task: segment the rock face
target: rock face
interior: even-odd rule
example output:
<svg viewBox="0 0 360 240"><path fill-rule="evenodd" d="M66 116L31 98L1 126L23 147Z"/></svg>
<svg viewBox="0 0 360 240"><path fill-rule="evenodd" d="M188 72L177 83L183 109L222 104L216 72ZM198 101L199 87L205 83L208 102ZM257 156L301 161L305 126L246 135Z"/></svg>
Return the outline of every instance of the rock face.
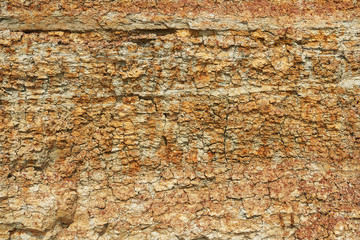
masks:
<svg viewBox="0 0 360 240"><path fill-rule="evenodd" d="M261 239L360 239L360 3L356 1L285 0L229 1L159 0L153 1L3 0L0 6L0 239Z"/></svg>

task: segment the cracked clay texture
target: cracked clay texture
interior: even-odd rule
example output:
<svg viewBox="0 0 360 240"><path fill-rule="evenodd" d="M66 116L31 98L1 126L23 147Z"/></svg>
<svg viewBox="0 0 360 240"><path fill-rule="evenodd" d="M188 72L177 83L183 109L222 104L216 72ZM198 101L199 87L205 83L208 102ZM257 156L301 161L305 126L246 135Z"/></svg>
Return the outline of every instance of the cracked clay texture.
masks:
<svg viewBox="0 0 360 240"><path fill-rule="evenodd" d="M175 240L238 239L360 239L360 2L355 0L220 0L216 1L174 0L103 0L95 1L73 0L1 0L0 5L0 239L10 240L57 239L134 239Z"/></svg>

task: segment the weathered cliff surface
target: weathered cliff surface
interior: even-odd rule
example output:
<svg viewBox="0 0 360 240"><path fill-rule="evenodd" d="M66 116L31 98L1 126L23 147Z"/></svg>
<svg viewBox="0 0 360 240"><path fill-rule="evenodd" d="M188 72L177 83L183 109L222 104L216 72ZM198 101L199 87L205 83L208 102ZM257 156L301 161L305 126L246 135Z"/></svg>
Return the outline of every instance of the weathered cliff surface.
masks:
<svg viewBox="0 0 360 240"><path fill-rule="evenodd" d="M195 1L55 1L5 0L0 5L0 239L350 239L360 239L360 4L356 1Z"/></svg>

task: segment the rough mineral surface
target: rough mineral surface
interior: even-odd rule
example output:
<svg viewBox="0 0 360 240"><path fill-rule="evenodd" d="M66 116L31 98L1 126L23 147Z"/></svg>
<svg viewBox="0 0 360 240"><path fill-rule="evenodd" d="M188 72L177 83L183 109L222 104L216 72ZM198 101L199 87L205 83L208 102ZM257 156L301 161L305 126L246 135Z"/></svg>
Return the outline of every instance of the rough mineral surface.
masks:
<svg viewBox="0 0 360 240"><path fill-rule="evenodd" d="M91 1L73 0L1 0L0 8L0 239L171 239L175 240L220 239L360 239L360 3L355 0L334 1L310 0L220 0L216 1L174 0Z"/></svg>

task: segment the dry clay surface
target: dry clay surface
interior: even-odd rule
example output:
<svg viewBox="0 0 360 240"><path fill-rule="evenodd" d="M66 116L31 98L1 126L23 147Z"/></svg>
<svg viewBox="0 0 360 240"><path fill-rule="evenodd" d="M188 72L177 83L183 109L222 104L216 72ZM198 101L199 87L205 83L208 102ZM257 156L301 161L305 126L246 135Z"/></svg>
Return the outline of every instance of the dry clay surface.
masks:
<svg viewBox="0 0 360 240"><path fill-rule="evenodd" d="M248 1L145 1L5 0L0 2L0 239L165 239L178 240L233 239L360 239L360 9L358 1L272 1L268 0Z"/></svg>

